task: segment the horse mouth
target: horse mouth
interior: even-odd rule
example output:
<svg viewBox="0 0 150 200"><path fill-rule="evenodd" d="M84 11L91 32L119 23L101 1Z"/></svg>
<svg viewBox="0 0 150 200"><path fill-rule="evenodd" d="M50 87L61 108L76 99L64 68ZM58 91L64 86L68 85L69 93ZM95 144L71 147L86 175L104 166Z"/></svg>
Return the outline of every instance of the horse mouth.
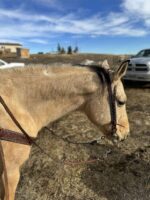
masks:
<svg viewBox="0 0 150 200"><path fill-rule="evenodd" d="M120 133L116 131L115 133L112 132L111 127L109 124L108 126L104 126L103 129L103 134L102 139L105 138L113 142L113 143L117 143L125 141L128 137L130 135L128 131L123 133Z"/></svg>

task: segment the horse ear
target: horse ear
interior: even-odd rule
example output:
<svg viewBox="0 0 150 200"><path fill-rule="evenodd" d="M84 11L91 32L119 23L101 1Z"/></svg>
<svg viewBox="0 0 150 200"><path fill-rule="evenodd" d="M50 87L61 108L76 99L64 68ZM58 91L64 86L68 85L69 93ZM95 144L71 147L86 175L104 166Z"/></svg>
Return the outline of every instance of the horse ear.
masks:
<svg viewBox="0 0 150 200"><path fill-rule="evenodd" d="M128 64L129 61L127 60L128 61L124 61L114 73L114 79L116 80L120 79L125 75L127 70Z"/></svg>
<svg viewBox="0 0 150 200"><path fill-rule="evenodd" d="M109 70L110 68L107 60L104 60L104 61L97 63L103 68Z"/></svg>

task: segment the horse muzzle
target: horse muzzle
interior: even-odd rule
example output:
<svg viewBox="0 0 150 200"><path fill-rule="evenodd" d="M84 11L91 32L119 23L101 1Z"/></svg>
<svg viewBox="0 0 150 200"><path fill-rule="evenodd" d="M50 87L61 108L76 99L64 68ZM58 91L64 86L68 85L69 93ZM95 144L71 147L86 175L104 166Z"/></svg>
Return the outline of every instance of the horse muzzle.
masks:
<svg viewBox="0 0 150 200"><path fill-rule="evenodd" d="M108 126L108 124L104 126L103 127L103 131L105 135L105 136L111 140L115 141L116 142L122 141L126 139L127 139L127 138L130 134L129 128L123 126L118 124L116 125L116 129L114 129L113 131L112 126L110 123Z"/></svg>

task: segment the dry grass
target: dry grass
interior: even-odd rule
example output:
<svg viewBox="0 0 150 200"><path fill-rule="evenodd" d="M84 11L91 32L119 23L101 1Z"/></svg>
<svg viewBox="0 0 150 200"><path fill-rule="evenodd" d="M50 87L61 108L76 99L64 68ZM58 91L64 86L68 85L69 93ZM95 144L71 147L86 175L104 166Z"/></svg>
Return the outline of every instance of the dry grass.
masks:
<svg viewBox="0 0 150 200"><path fill-rule="evenodd" d="M21 62L25 62L27 64L31 63L38 64L44 64L61 63L67 63L78 64L82 62L83 60L88 59L93 60L97 62L98 61L102 61L106 59L107 59L110 65L113 66L114 66L119 63L119 62L122 57L122 56L126 58L129 56L127 55L113 55L107 54L109 55L103 54L75 54L71 55L63 54L65 55L53 54L48 54L40 55L36 54L34 55L30 55L32 56L28 59L17 59L17 61ZM14 62L16 61L16 58L4 58L9 62Z"/></svg>

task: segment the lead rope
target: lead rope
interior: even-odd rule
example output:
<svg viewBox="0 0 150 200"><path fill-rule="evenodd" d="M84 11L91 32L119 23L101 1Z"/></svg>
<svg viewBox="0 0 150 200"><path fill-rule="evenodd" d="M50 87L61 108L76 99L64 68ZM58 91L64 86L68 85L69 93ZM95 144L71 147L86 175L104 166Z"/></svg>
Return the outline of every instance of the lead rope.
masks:
<svg viewBox="0 0 150 200"><path fill-rule="evenodd" d="M105 75L105 79L107 79L107 86L109 97L110 109L111 119L112 129L112 133L113 135L116 131L116 114L115 99L115 95L112 90L111 81L109 74L109 72L104 69L102 69ZM28 142L29 142L29 145L31 145L33 144L38 147L39 150L49 158L54 161L60 164L63 162L58 162L54 160L34 141L22 127L18 121L16 119L10 110L1 96L0 97L0 103L2 104L6 111L8 113L12 120L15 124L21 131L25 136L26 137ZM64 160L63 164L68 164L72 163L76 164L87 163L91 163L95 162L99 160L99 158L95 159L86 161L77 162L67 161L65 162ZM114 92L115 94L115 89L114 88Z"/></svg>

